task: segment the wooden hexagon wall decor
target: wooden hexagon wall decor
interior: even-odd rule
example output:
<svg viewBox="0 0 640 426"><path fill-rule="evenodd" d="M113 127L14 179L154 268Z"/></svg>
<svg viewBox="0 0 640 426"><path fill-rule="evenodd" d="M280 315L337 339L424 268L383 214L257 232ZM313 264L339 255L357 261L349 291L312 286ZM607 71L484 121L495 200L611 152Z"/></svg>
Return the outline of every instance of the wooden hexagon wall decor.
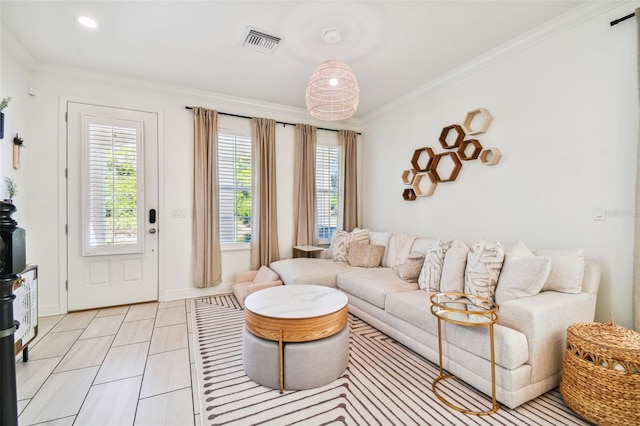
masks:
<svg viewBox="0 0 640 426"><path fill-rule="evenodd" d="M439 142L444 149L451 149L459 147L465 137L465 133L461 126L456 124L454 124L443 128L439 138ZM455 136L455 140L451 144L451 139ZM455 132L455 135L451 132Z"/></svg>
<svg viewBox="0 0 640 426"><path fill-rule="evenodd" d="M480 153L479 158L482 164L487 166L491 166L495 165L499 163L502 157L501 151L497 148L489 148L485 149Z"/></svg>
<svg viewBox="0 0 640 426"><path fill-rule="evenodd" d="M473 160L478 158L483 148L479 141L476 139L470 139L468 140L464 140L460 145L457 151L460 160L466 161ZM470 145L473 149L471 152Z"/></svg>
<svg viewBox="0 0 640 426"><path fill-rule="evenodd" d="M494 119L486 108L477 108L467 113L462 125L453 124L443 128L438 139L442 148L449 151L437 153L430 147L422 147L414 150L411 160L412 169L404 170L402 174L402 183L407 186L403 191L403 199L407 201L413 201L418 197L427 197L433 195L438 184L442 182L450 182L456 180L462 167L462 161L467 161L479 159L482 165L493 166L500 162L502 155L498 148L492 148L484 149L479 139L464 139L468 135L485 133Z"/></svg>
<svg viewBox="0 0 640 426"><path fill-rule="evenodd" d="M418 197L425 196L432 196L437 186L437 182L435 178L431 172L426 172L422 173L418 173L415 178L412 187L416 196Z"/></svg>
<svg viewBox="0 0 640 426"><path fill-rule="evenodd" d="M421 172L428 171L435 155L433 149L429 147L424 147L415 150L412 158L411 163L413 167L416 171Z"/></svg>
<svg viewBox="0 0 640 426"><path fill-rule="evenodd" d="M438 154L434 158L430 171L437 182L447 182L454 181L457 177L462 167L462 163L455 152L447 152Z"/></svg>
<svg viewBox="0 0 640 426"><path fill-rule="evenodd" d="M403 192L403 199L406 201L413 201L416 199L416 195L413 189L414 188L406 188Z"/></svg>
<svg viewBox="0 0 640 426"><path fill-rule="evenodd" d="M483 133L487 131L493 119L489 111L484 108L478 108L468 112L465 118L464 122L462 126L467 135L473 135Z"/></svg>
<svg viewBox="0 0 640 426"><path fill-rule="evenodd" d="M412 169L407 170L403 171L402 176L402 180L405 185L409 185L413 183L416 174L416 170Z"/></svg>

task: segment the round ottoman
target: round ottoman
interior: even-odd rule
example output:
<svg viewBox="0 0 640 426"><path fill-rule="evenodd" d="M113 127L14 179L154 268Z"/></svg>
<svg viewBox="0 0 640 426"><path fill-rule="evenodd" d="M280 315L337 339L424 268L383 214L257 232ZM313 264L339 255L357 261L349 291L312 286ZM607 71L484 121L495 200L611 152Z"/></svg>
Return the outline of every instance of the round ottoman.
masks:
<svg viewBox="0 0 640 426"><path fill-rule="evenodd" d="M338 333L326 338L307 342L287 343L283 349L284 389L291 390L300 390L314 388L328 384L341 376L346 369L349 356L349 329L348 325ZM280 386L280 375L278 367L279 357L279 342L264 339L254 335L243 327L243 361L245 374L258 384L277 390Z"/></svg>
<svg viewBox="0 0 640 426"><path fill-rule="evenodd" d="M640 423L640 334L612 323L607 324L597 323L582 323L570 325L567 330L566 349L564 359L564 367L560 387L561 395L568 406L589 422L605 425L636 425Z"/></svg>

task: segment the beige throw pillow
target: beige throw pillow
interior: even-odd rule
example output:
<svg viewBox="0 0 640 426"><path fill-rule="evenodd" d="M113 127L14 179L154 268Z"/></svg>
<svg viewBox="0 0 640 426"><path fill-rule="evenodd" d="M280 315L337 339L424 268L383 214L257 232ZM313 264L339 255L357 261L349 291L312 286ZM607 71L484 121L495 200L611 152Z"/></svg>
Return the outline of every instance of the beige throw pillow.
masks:
<svg viewBox="0 0 640 426"><path fill-rule="evenodd" d="M475 298L470 298L471 302L478 306L485 308L490 308L493 301L496 287L504 259L504 252L502 247L499 242L490 243L480 240L474 244L468 254L465 271L464 288L464 293L481 297L489 301L482 301Z"/></svg>
<svg viewBox="0 0 640 426"><path fill-rule="evenodd" d="M420 289L427 290L431 292L439 292L444 260L446 254L452 242L445 242L438 239L426 252L423 266L421 269L418 281Z"/></svg>
<svg viewBox="0 0 640 426"><path fill-rule="evenodd" d="M268 267L263 265L259 269L253 280L253 283L263 283L272 282L278 280L279 278L278 274L277 274Z"/></svg>
<svg viewBox="0 0 640 426"><path fill-rule="evenodd" d="M333 250L332 260L342 262L348 262L348 257L349 245L352 243L369 243L368 229L356 229L350 233L342 230L337 230L335 234L334 239L331 246Z"/></svg>
<svg viewBox="0 0 640 426"><path fill-rule="evenodd" d="M420 272L422 268L425 256L423 253L417 252L410 252L405 261L399 268L398 272L401 279L407 282L413 283L417 282Z"/></svg>
<svg viewBox="0 0 640 426"><path fill-rule="evenodd" d="M499 277L497 286L495 292L495 300L498 305L510 300L523 297L528 297L533 296L539 293L548 277L550 269L550 259L543 257L536 257L522 242L517 242L514 246L509 249L505 250L505 259Z"/></svg>
<svg viewBox="0 0 640 426"><path fill-rule="evenodd" d="M381 245L372 245L364 243L351 243L349 247L348 257L348 261L351 266L371 268L380 266L385 250L385 246Z"/></svg>

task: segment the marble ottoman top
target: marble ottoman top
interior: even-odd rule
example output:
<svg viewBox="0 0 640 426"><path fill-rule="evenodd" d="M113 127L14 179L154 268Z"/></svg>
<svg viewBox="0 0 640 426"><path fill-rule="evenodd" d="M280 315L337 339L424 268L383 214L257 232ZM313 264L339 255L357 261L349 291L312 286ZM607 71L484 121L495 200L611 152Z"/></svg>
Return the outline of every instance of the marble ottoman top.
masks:
<svg viewBox="0 0 640 426"><path fill-rule="evenodd" d="M296 285L285 285L272 287L257 291L248 296L245 301L245 306L247 310L259 315L273 318L292 319L312 318L333 313L345 307L348 302L347 295L333 288L315 285Z"/></svg>

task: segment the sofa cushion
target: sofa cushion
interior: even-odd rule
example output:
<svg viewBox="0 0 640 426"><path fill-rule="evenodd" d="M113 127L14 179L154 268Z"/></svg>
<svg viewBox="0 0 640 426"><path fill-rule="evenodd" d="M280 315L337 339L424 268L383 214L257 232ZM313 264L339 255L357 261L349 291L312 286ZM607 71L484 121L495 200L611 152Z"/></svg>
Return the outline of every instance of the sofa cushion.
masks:
<svg viewBox="0 0 640 426"><path fill-rule="evenodd" d="M550 259L543 257L536 257L522 242L518 242L511 248L506 250L505 255L505 259L500 274L495 292L495 301L499 304L515 298L534 296L539 293L547 278L550 270Z"/></svg>
<svg viewBox="0 0 640 426"><path fill-rule="evenodd" d="M405 261L399 268L398 273L400 278L405 281L412 283L416 283L423 265L425 254L418 252L411 252L407 257Z"/></svg>
<svg viewBox="0 0 640 426"><path fill-rule="evenodd" d="M425 258L419 277L418 282L421 289L432 291L440 291L440 284L444 259L446 252L450 248L450 243L439 240L435 240L437 241L426 251Z"/></svg>
<svg viewBox="0 0 640 426"><path fill-rule="evenodd" d="M444 258L442 274L440 284L440 292L455 292L462 293L464 289L464 279L467 256L469 249L461 240L455 240L447 251Z"/></svg>
<svg viewBox="0 0 640 426"><path fill-rule="evenodd" d="M582 290L582 283L584 275L585 262L584 258L583 249L576 249L574 250L532 250L536 256L546 257L550 258L551 262L549 275L541 291L557 291L567 293L580 293Z"/></svg>
<svg viewBox="0 0 640 426"><path fill-rule="evenodd" d="M351 243L349 247L348 262L351 266L363 267L368 268L377 267L381 264L385 249L385 247L381 245L374 245L362 243Z"/></svg>
<svg viewBox="0 0 640 426"><path fill-rule="evenodd" d="M339 262L335 262L329 259L300 258L276 261L270 264L271 269L277 273L285 284L313 284L334 287L336 286L336 276L340 273L357 269L345 263Z"/></svg>
<svg viewBox="0 0 640 426"><path fill-rule="evenodd" d="M263 265L259 269L253 280L254 283L261 283L272 282L278 280L279 276L268 267Z"/></svg>
<svg viewBox="0 0 640 426"><path fill-rule="evenodd" d="M469 298L472 303L483 308L490 308L494 298L495 290L498 280L504 259L504 250L499 242L489 243L483 240L478 240L472 247L468 254L465 271L464 292L466 294L478 296L488 300L484 301L476 298Z"/></svg>
<svg viewBox="0 0 640 426"><path fill-rule="evenodd" d="M386 259L386 264L382 265L386 267L397 268L404 263L407 256L410 252L414 242L417 238L417 236L412 234L398 233L392 233L390 238L388 251Z"/></svg>
<svg viewBox="0 0 640 426"><path fill-rule="evenodd" d="M337 287L346 292L378 307L384 310L385 304L385 297L389 294L419 289L417 284L405 282L398 276L397 272L389 268L372 268L370 269L359 269L349 272L339 274L337 278Z"/></svg>
<svg viewBox="0 0 640 426"><path fill-rule="evenodd" d="M430 311L430 293L420 290L390 294L386 297L385 308L386 312L428 332L437 336L437 319ZM507 327L494 325L495 351L495 363L507 369L514 369L528 362L528 346L526 337L523 333ZM453 324L443 322L442 333L443 339L451 344L488 360L490 359L490 343L488 327L472 327Z"/></svg>

